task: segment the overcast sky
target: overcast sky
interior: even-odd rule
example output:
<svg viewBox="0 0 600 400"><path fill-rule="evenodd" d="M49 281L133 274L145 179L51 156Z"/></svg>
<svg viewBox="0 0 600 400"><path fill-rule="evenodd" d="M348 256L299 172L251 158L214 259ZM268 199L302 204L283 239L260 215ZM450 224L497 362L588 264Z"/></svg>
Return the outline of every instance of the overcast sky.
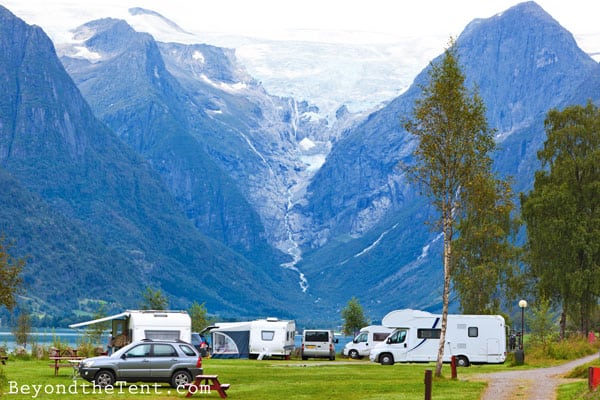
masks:
<svg viewBox="0 0 600 400"><path fill-rule="evenodd" d="M437 35L457 37L468 23L475 18L487 18L520 2L513 0L412 0L305 0L292 2L281 0L87 0L0 0L2 4L27 22L41 25L55 40L65 24L72 28L96 18L109 16L120 17L126 13L128 8L137 6L154 10L179 24L182 28L197 33L202 32L227 33L259 37L284 38L294 37L309 40L332 40L335 36L315 36L314 30L329 30L354 32L354 40L362 41L361 34L368 40L394 40L394 38L418 35ZM599 23L598 2L587 0L537 0L539 4L575 36L600 32Z"/></svg>
<svg viewBox="0 0 600 400"><path fill-rule="evenodd" d="M397 96L411 84L414 76L447 46L450 37L458 38L468 23L477 18L489 18L521 2L516 0L313 0L293 1L277 0L0 0L3 5L28 23L41 26L58 46L74 40L70 30L94 19L109 17L125 19L138 30L151 32L158 41L199 42L236 49L236 56L253 78L260 81L271 94L289 96L318 105L324 114L333 115L340 104L346 104L352 112L365 110ZM600 61L600 30L598 6L595 0L538 0L538 4L574 35L580 47ZM173 29L156 29L155 21L147 21L151 26L144 25L146 18L132 19L127 10L132 7L140 7L156 11L193 35L173 35ZM325 42L308 46L291 45L270 41L274 39ZM344 79L338 79L343 69ZM258 39L249 40L240 36Z"/></svg>

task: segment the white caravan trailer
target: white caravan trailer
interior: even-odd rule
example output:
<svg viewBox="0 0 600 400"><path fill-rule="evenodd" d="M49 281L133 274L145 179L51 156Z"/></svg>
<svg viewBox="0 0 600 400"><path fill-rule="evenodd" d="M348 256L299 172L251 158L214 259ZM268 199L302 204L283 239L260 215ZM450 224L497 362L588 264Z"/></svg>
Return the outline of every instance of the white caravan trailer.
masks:
<svg viewBox="0 0 600 400"><path fill-rule="evenodd" d="M114 339L114 344L116 348L122 347L131 342L146 339L161 339L174 340L178 339L186 342L191 343L191 319L188 313L184 311L140 310L128 310L122 313L94 320L69 325L70 328L79 328L90 325L104 322L111 321L111 332Z"/></svg>
<svg viewBox="0 0 600 400"><path fill-rule="evenodd" d="M437 360L442 317L428 312L407 309L391 311L382 320L383 325L395 329L385 341L371 350L370 360L386 365L390 365L396 362L428 362ZM453 315L449 314L446 333L443 361L450 362L452 356L456 356L457 364L461 366L467 366L471 363L503 363L506 358L506 330L504 318L498 315Z"/></svg>
<svg viewBox="0 0 600 400"><path fill-rule="evenodd" d="M379 325L371 325L361 329L356 337L350 342L346 344L343 350L343 355L348 356L355 359L360 358L365 356L369 356L371 349L376 345L386 340L390 333L392 333L394 329Z"/></svg>
<svg viewBox="0 0 600 400"><path fill-rule="evenodd" d="M211 358L250 358L279 357L288 358L294 350L295 326L295 321L281 320L274 318L268 318L244 322L216 323L214 328L210 329L212 348Z"/></svg>

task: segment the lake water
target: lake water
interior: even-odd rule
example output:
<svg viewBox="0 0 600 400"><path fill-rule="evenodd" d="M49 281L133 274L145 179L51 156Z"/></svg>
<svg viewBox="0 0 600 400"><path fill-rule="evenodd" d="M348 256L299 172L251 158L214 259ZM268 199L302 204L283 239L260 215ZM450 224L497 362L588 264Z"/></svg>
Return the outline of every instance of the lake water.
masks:
<svg viewBox="0 0 600 400"><path fill-rule="evenodd" d="M32 342L44 347L50 347L59 342L72 348L77 348L79 344L83 342L86 336L84 332L66 328L34 328L32 331L28 340L27 349L30 351ZM16 343L10 328L0 328L0 346L6 346L10 352L15 349ZM101 341L102 345L105 346L108 340L108 334L104 334Z"/></svg>

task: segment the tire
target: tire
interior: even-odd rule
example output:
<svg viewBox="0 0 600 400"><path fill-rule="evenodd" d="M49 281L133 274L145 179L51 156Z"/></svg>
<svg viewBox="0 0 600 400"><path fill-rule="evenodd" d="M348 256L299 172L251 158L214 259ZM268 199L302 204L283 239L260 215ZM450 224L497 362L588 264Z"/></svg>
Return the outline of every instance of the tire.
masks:
<svg viewBox="0 0 600 400"><path fill-rule="evenodd" d="M456 363L458 367L466 367L470 366L470 363L467 357L463 356L457 356L456 359Z"/></svg>
<svg viewBox="0 0 600 400"><path fill-rule="evenodd" d="M114 386L115 380L115 376L113 372L109 370L101 370L96 373L94 380L95 385L100 386L98 387Z"/></svg>
<svg viewBox="0 0 600 400"><path fill-rule="evenodd" d="M359 359L360 357L358 351L355 349L353 349L349 351L349 357L353 359Z"/></svg>
<svg viewBox="0 0 600 400"><path fill-rule="evenodd" d="M188 384L192 382L192 376L190 372L186 370L178 370L172 375L170 384L174 388L178 388L186 384Z"/></svg>
<svg viewBox="0 0 600 400"><path fill-rule="evenodd" d="M379 356L379 362L383 365L393 365L394 363L394 359L391 353L384 353Z"/></svg>

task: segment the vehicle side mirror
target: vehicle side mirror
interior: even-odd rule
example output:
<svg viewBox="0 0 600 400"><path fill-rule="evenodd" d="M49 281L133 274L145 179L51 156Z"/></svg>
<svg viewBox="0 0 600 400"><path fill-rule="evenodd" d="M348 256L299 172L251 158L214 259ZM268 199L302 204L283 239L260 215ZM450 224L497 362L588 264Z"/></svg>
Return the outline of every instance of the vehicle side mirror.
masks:
<svg viewBox="0 0 600 400"><path fill-rule="evenodd" d="M121 355L121 359L125 360L126 358L127 360L127 355L128 354L124 353Z"/></svg>
<svg viewBox="0 0 600 400"><path fill-rule="evenodd" d="M386 340L387 345L388 344L391 344L392 343L391 338L388 337Z"/></svg>
<svg viewBox="0 0 600 400"><path fill-rule="evenodd" d="M355 339L354 338L352 342L354 343L358 343L359 342Z"/></svg>

